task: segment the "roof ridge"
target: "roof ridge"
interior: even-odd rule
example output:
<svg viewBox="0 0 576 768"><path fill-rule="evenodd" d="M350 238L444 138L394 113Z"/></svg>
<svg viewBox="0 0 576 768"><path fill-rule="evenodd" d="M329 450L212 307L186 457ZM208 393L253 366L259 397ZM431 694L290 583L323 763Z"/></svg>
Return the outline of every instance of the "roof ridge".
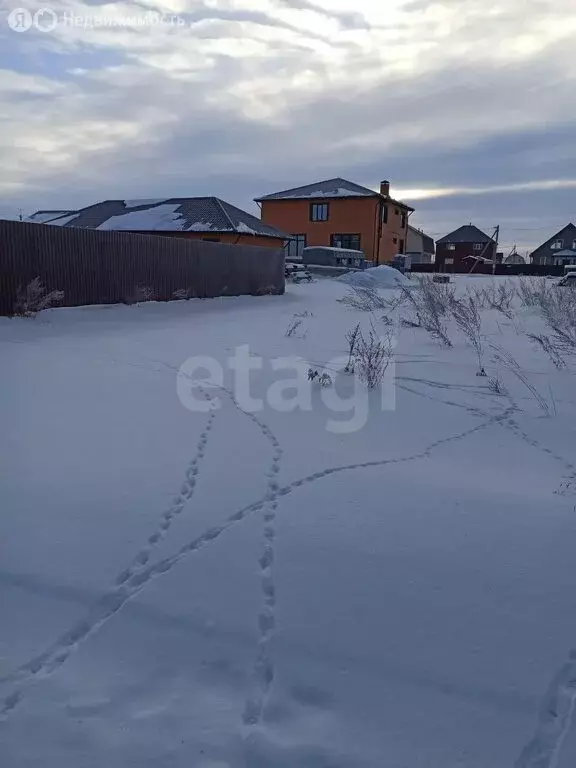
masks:
<svg viewBox="0 0 576 768"><path fill-rule="evenodd" d="M545 249L548 244L560 235L566 230L571 227L576 228L573 222L569 222L569 223L565 225L559 230L552 235L531 252L531 256L535 254L539 251Z"/></svg>
<svg viewBox="0 0 576 768"><path fill-rule="evenodd" d="M357 195L360 190L366 196L378 196L380 193L375 190L340 176L327 179L324 179L299 185L291 188L281 190L257 197L254 201L259 202L268 199L282 199L285 194L288 198L291 193L295 193L306 189L319 187L330 184L341 184L348 187L352 194L349 196L354 196L355 190Z"/></svg>
<svg viewBox="0 0 576 768"><path fill-rule="evenodd" d="M307 184L301 184L295 187L281 190L276 193L270 193L273 194L281 194L295 191L299 189L333 181L337 181L339 180L344 181L348 181L342 177L333 177L329 179L323 179L315 182L311 182Z"/></svg>
<svg viewBox="0 0 576 768"><path fill-rule="evenodd" d="M222 201L220 198L213 196L213 198L219 206L228 222L229 222L234 232L237 232L237 227L232 220L228 212L224 206L225 201Z"/></svg>

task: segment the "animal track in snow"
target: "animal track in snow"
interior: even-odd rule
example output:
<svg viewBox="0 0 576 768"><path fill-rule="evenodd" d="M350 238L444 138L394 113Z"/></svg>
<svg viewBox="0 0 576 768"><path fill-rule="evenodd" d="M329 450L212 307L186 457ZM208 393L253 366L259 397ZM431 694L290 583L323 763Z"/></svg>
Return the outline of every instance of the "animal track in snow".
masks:
<svg viewBox="0 0 576 768"><path fill-rule="evenodd" d="M174 518L181 513L181 504L191 497L198 473L198 462L191 462L186 474L186 480L169 510L165 512L157 531L150 536L146 545L135 557L132 564L118 579L114 587L106 593L90 612L87 618L79 622L46 651L0 681L26 683L32 679L48 675L58 669L78 646L108 621L131 599L141 592L150 581L170 571L179 561L190 553L197 551L253 512L264 510L264 551L260 561L263 607L259 616L259 649L254 670L255 693L248 701L245 714L245 722L259 723L274 673L269 647L275 624L275 608L276 598L272 567L274 558L275 521L278 497L289 494L295 489L336 473L416 460L428 457L433 449L445 443L461 439L504 418L508 412L491 417L485 422L456 435L434 441L422 452L411 456L336 466L304 477L281 489L276 480L279 470L282 453L279 443L269 428L253 415L243 410L229 391L223 388L237 408L255 423L274 448L273 460L267 475L269 479L267 492L263 498L233 513L223 524L212 527L182 547L174 554L148 567L150 548L156 546L162 539ZM6 715L16 707L23 695L20 689L5 698L0 714ZM198 447L199 458L203 455L209 431L207 427L200 440ZM460 405L476 415L488 415L478 409Z"/></svg>
<svg viewBox="0 0 576 768"><path fill-rule="evenodd" d="M46 651L18 669L10 675L0 678L0 684L8 682L24 684L33 678L46 676L52 673L64 663L75 649L124 604L122 589L123 585L135 579L148 562L153 551L165 537L173 522L183 511L186 504L192 499L199 474L199 466L204 456L210 433L217 413L212 411L200 436L195 454L185 473L185 480L178 495L174 497L172 504L161 516L157 529L149 537L146 544L134 557L131 564L116 578L114 587L105 594L85 619L79 621ZM18 690L5 698L0 707L0 717L9 714L22 700L22 691ZM211 399L204 393L206 399Z"/></svg>
<svg viewBox="0 0 576 768"><path fill-rule="evenodd" d="M524 749L515 764L515 768L551 768L557 764L563 742L569 730L576 702L576 650L572 650L567 661L558 671L554 677L542 702L536 733L533 738Z"/></svg>
<svg viewBox="0 0 576 768"><path fill-rule="evenodd" d="M167 573L181 560L193 552L198 551L251 514L266 508L266 504L277 500L270 497L270 488L263 498L236 511L224 523L212 527L181 547L176 553L154 564L137 569L124 583L117 585L107 592L94 607L87 617L76 624L45 652L22 666L12 673L0 679L0 683L26 683L34 679L49 675L59 668L79 645L106 623L130 600L140 593L147 584ZM463 439L473 433L486 428L499 421L503 416L496 416L463 432L434 441L421 452L409 456L336 466L301 478L286 486L273 491L275 497L287 495L295 489L314 482L333 474L363 468L377 467L423 459L429 456L433 450L443 444ZM0 714L6 715L18 705L22 694L20 690L12 693L4 699ZM263 571L267 566L266 559L262 568L262 591L265 596L269 587ZM270 669L263 667L262 672L265 685L269 688ZM274 459L270 472L275 476L278 464ZM268 632L268 624L265 618L262 633Z"/></svg>
<svg viewBox="0 0 576 768"><path fill-rule="evenodd" d="M210 433L217 413L213 411L210 415L204 430L201 434L197 447L196 454L190 463L186 471L186 479L181 488L179 495L175 496L171 506L163 514L157 530L149 536L147 543L135 556L131 565L119 575L115 581L116 586L123 584L131 578L134 574L148 563L153 552L165 537L173 522L183 511L187 503L192 499L199 474L199 466L204 456Z"/></svg>
<svg viewBox="0 0 576 768"><path fill-rule="evenodd" d="M573 463L568 461L563 457L551 449L543 445L533 438L528 435L518 424L512 416L501 423L501 426L507 429L520 439L532 447L544 453L552 458L564 467L566 474L554 493L558 495L567 495L576 492L576 471Z"/></svg>
<svg viewBox="0 0 576 768"><path fill-rule="evenodd" d="M252 673L252 692L246 703L243 718L245 725L256 725L260 722L274 676L274 665L270 647L276 624L275 610L276 606L276 589L274 577L274 543L276 535L276 515L279 487L276 477L279 471L282 451L276 441L273 459L269 474L270 479L267 492L263 506L264 540L263 552L259 562L261 574L262 605L258 619L259 635L257 656Z"/></svg>
<svg viewBox="0 0 576 768"><path fill-rule="evenodd" d="M256 725L260 722L274 676L274 665L271 653L271 644L276 624L276 589L274 577L274 544L276 536L276 513L280 491L278 480L283 452L278 440L268 426L253 414L242 409L232 392L224 387L219 387L225 392L237 409L251 420L271 444L273 451L272 462L266 475L268 480L266 493L259 506L263 511L263 551L259 561L262 598L262 604L258 617L258 649L251 680L252 691L246 702L242 721L248 725ZM243 518L236 513L228 520L228 527ZM222 528L217 535L223 532Z"/></svg>

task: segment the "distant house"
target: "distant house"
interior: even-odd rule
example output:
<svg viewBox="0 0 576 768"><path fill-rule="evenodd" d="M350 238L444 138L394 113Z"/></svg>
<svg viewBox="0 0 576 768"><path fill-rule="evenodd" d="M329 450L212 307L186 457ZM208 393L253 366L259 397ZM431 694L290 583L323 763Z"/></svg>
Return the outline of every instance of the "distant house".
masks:
<svg viewBox="0 0 576 768"><path fill-rule="evenodd" d="M76 213L76 211L68 210L39 210L30 216L24 219L24 221L34 223L49 223L51 220Z"/></svg>
<svg viewBox="0 0 576 768"><path fill-rule="evenodd" d="M530 254L530 258L533 264L546 265L562 265L576 263L576 226L570 223Z"/></svg>
<svg viewBox="0 0 576 768"><path fill-rule="evenodd" d="M526 259L521 255L517 251L515 246L510 254L504 258L503 263L511 265L519 265L526 264Z"/></svg>
<svg viewBox="0 0 576 768"><path fill-rule="evenodd" d="M414 263L430 263L434 261L435 249L434 240L421 230L409 225L408 228L406 254L411 256Z"/></svg>
<svg viewBox="0 0 576 768"><path fill-rule="evenodd" d="M46 222L53 226L57 226L148 234L197 239L214 242L282 248L288 236L275 227L265 224L256 217L216 197L119 200L106 200Z"/></svg>
<svg viewBox="0 0 576 768"><path fill-rule="evenodd" d="M492 262L496 256L496 244L494 240L475 226L471 224L460 227L436 242L436 263L441 271L454 272L466 272L471 270L476 260Z"/></svg>
<svg viewBox="0 0 576 768"><path fill-rule="evenodd" d="M257 198L256 202L261 205L261 218L267 225L276 227L291 234L292 239L287 248L287 256L297 258L306 246L323 246L362 251L367 259L377 263L391 260L396 254L405 252L408 235L408 218L414 209L390 196L390 183L382 181L379 192L340 178L335 178L295 188L273 193Z"/></svg>

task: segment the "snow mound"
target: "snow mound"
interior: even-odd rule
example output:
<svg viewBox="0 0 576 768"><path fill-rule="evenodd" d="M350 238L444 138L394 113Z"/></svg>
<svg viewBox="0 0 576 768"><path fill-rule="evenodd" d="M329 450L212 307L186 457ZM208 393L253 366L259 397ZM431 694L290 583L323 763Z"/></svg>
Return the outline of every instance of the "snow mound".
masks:
<svg viewBox="0 0 576 768"><path fill-rule="evenodd" d="M381 289L390 289L397 288L403 285L411 288L411 283L407 277L394 268L384 265L367 269L363 271L351 272L341 276L337 279L354 287L369 287Z"/></svg>

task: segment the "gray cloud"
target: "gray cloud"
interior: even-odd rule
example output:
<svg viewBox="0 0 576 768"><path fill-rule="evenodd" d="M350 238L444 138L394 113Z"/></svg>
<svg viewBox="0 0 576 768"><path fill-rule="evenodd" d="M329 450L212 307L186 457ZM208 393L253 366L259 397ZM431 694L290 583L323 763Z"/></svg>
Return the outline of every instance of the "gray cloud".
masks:
<svg viewBox="0 0 576 768"><path fill-rule="evenodd" d="M362 14L354 12L339 11L335 9L331 9L327 15L329 15L339 20L343 27L350 30L357 29L370 29L370 25ZM303 10L326 13L326 10L313 3L308 0L278 0L279 4L289 8Z"/></svg>
<svg viewBox="0 0 576 768"><path fill-rule="evenodd" d="M330 12L307 0L270 0L265 13L248 0L228 0L217 12L197 3L191 18L201 22L202 32L137 34L129 30L92 30L81 34L20 39L16 45L74 52L74 67L81 69L64 84L46 69L18 76L18 65L0 80L0 94L8 108L3 137L3 209L80 206L106 197L217 194L245 207L259 194L339 174L373 187L385 176L399 189L495 187L494 195L457 195L417 201L415 219L434 233L445 232L472 219L481 226L502 223L505 240L536 244L545 238L532 225L554 226L574 217L574 190L498 192L500 185L576 177L576 161L572 138L576 125L572 96L576 74L567 13L556 32L537 16L545 42L531 38L534 20L523 21L526 8L541 15L544 7L535 0L503 0L498 17L489 20L491 6L471 0L469 25L451 2L402 5L402 14L390 17L397 27L384 27L383 20L369 21L373 5L362 0L352 3L359 11ZM335 21L334 46L322 42L322 18ZM478 34L499 42L490 48L477 47ZM275 10L310 12L312 16L277 16ZM412 31L405 19L425 15ZM454 25L460 37L450 34L449 23ZM511 35L514 20L519 35Z"/></svg>

